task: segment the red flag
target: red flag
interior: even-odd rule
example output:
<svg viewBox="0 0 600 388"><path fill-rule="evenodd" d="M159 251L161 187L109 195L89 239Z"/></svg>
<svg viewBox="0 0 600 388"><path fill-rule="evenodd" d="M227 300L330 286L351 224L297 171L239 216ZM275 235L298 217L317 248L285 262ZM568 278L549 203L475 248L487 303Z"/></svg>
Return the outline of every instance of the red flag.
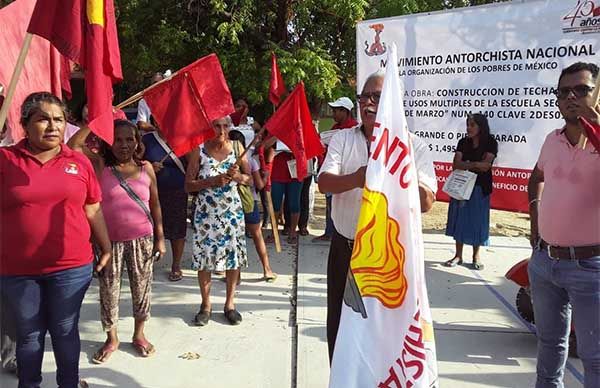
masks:
<svg viewBox="0 0 600 388"><path fill-rule="evenodd" d="M322 154L324 150L316 129L314 126L306 98L303 82L300 82L264 126L270 134L274 136L284 143L292 152L296 160L297 172L298 180L302 180L306 177L307 171L307 160Z"/></svg>
<svg viewBox="0 0 600 388"><path fill-rule="evenodd" d="M61 55L48 41L34 36L32 40L22 73L13 97L8 115L8 120L11 130L9 134L12 141L19 141L24 135L19 123L20 117L20 109L23 101L30 93L42 91L50 91L57 96L61 97ZM8 5L0 10L0 47L2 51L2 59L0 63L0 82L5 86L5 92L9 85L35 4L35 0L19 0ZM67 81L63 83L63 87L70 86Z"/></svg>
<svg viewBox="0 0 600 388"><path fill-rule="evenodd" d="M60 72L60 79L63 92L67 99L72 99L72 91L70 82L71 74L73 68L72 65L72 61L65 56L61 55Z"/></svg>
<svg viewBox="0 0 600 388"><path fill-rule="evenodd" d="M286 92L285 85L277 64L276 54L272 53L271 58L271 73L269 93L269 99L275 106L279 105L281 96Z"/></svg>
<svg viewBox="0 0 600 388"><path fill-rule="evenodd" d="M580 123L586 134L588 139L595 149L600 153L600 125L590 122L584 118L580 116Z"/></svg>
<svg viewBox="0 0 600 388"><path fill-rule="evenodd" d="M212 125L212 121L230 114L234 111L231 94L229 90L218 58L214 53L198 60L177 72L170 80L161 83L144 93L144 97L152 112L154 118L161 129L168 143L177 156L181 156L215 135Z"/></svg>
<svg viewBox="0 0 600 388"><path fill-rule="evenodd" d="M37 2L29 25L28 32L41 36L47 39L64 55L81 66L85 70L86 92L88 104L89 125L90 129L107 142L112 145L114 131L113 127L112 106L113 91L112 84L122 80L120 56L115 19L113 0L45 0Z"/></svg>

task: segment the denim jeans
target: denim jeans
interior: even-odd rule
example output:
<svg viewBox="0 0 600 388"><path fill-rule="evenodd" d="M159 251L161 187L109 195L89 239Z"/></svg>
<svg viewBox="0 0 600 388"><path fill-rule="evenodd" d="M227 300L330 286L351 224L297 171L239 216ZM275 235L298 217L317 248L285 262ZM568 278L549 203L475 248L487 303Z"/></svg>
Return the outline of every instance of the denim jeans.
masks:
<svg viewBox="0 0 600 388"><path fill-rule="evenodd" d="M277 182L272 182L271 190L272 200L275 212L281 211L284 198L286 199L285 208L289 210L290 214L300 213L300 200L303 182L293 181L285 183Z"/></svg>
<svg viewBox="0 0 600 388"><path fill-rule="evenodd" d="M41 370L46 332L50 332L57 369L56 380L59 388L77 388L79 381L79 368L80 342L78 326L81 303L92 279L92 264L43 275L29 276L2 276L1 290L10 310L15 318L17 343L16 351L18 367L19 388L38 388L42 380Z"/></svg>
<svg viewBox="0 0 600 388"><path fill-rule="evenodd" d="M568 340L572 315L577 341L577 349L584 368L584 388L600 388L600 256L581 260L558 260L550 258L547 251L536 249L528 266L538 341L537 379L535 388L563 388L563 376L568 354Z"/></svg>

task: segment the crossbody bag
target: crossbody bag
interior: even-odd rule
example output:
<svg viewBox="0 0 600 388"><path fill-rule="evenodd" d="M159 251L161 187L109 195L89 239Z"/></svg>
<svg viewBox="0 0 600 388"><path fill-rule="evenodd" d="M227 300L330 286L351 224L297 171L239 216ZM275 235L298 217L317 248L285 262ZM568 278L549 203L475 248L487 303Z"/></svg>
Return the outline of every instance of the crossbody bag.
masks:
<svg viewBox="0 0 600 388"><path fill-rule="evenodd" d="M127 183L119 171L116 170L115 165L110 167L112 173L118 180L120 185L132 200L134 200L142 209L146 215L152 226L154 226L154 222L150 211L143 201L141 199L133 190ZM142 171L143 173L143 166Z"/></svg>
<svg viewBox="0 0 600 388"><path fill-rule="evenodd" d="M251 213L254 208L254 198L252 192L252 188L241 183L237 185L239 195L241 200L244 213ZM238 141L233 141L234 152L236 159L241 155L240 150L241 146Z"/></svg>

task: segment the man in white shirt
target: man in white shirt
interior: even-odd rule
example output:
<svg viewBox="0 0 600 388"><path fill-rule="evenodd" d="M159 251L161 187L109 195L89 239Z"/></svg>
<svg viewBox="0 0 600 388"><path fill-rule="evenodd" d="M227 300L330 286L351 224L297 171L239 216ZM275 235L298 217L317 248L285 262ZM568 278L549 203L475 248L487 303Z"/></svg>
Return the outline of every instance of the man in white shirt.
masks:
<svg viewBox="0 0 600 388"><path fill-rule="evenodd" d="M328 260L327 283L328 287L327 304L328 302L327 332L330 362L332 357L340 319L345 285L361 204L362 192L365 182L365 175L369 152L370 142L372 135L385 74L378 72L371 75L366 81L359 99L362 124L353 128L340 130L330 141L326 158L321 169L318 180L320 192L329 192L333 194L332 211L334 229ZM410 136L415 154L415 161L418 174L420 199L422 213L430 210L435 199L437 184L433 162L429 156L426 144L413 134Z"/></svg>
<svg viewBox="0 0 600 388"><path fill-rule="evenodd" d="M150 121L151 111L145 100L141 99L138 103L138 109L136 121L139 129L143 132L153 131L154 129ZM164 79L163 74L157 71L152 78L151 83L152 85Z"/></svg>

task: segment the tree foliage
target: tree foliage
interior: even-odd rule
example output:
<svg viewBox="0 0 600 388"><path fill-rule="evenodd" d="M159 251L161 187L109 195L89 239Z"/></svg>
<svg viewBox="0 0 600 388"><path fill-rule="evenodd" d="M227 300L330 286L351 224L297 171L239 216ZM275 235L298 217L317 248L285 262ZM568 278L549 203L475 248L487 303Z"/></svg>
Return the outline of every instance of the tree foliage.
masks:
<svg viewBox="0 0 600 388"><path fill-rule="evenodd" d="M267 100L270 72L270 53L274 51L288 90L300 81L304 81L312 109L317 110L322 102L343 94L353 95L356 69L355 25L360 20L490 3L501 0L168 0L117 0L118 22L125 77L131 89L139 89L156 70L176 69L214 51L219 57L234 96L245 96L252 106L262 106L265 112L271 111Z"/></svg>
<svg viewBox="0 0 600 388"><path fill-rule="evenodd" d="M142 89L148 82L154 72L169 69L176 70L213 51L219 56L233 96L244 96L256 110L259 106L266 113L272 110L267 100L270 72L270 53L274 51L288 90L303 80L313 110L317 110L322 102L341 95L353 95L356 70L355 24L360 20L484 4L503 0L115 0L122 61L125 81L118 95L122 97ZM0 0L0 4L7 5L11 0Z"/></svg>

